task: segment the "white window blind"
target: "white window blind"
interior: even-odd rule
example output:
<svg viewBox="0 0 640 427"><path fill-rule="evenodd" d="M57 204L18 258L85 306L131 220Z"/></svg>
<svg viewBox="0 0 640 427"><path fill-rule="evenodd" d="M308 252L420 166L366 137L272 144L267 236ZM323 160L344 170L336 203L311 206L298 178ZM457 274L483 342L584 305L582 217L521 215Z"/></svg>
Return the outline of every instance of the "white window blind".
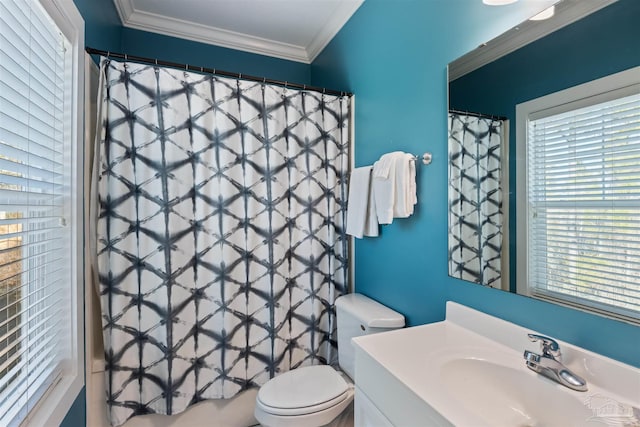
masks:
<svg viewBox="0 0 640 427"><path fill-rule="evenodd" d="M640 317L640 93L635 94L569 111L529 120L527 134L527 190L528 200L527 259L529 292L535 296L560 300L575 305L637 321Z"/></svg>
<svg viewBox="0 0 640 427"><path fill-rule="evenodd" d="M71 310L70 283L71 234L65 225L69 214L71 188L69 159L70 143L70 44L36 0L1 0L0 5L0 425L15 425L21 422L49 387L56 382L70 353L69 317Z"/></svg>

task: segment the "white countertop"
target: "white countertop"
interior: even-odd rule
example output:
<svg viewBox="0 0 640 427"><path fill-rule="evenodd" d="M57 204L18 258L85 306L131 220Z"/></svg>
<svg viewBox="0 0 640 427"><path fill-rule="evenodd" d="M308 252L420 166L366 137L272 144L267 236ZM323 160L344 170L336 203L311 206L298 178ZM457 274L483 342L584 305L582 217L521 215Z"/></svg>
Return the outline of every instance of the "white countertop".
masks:
<svg viewBox="0 0 640 427"><path fill-rule="evenodd" d="M589 398L605 398L626 405L640 407L640 370L558 340L563 354L563 363L574 372L587 380L589 390L585 392L574 391L543 377L527 368L523 358L524 349L539 353L539 344L530 342L526 334L535 332L449 301L447 308L447 321L359 337L353 340L356 351L367 355L433 410L454 425L480 425L487 424L472 410L468 410L467 405L449 392L441 374L443 365L451 360L474 359L495 363L509 368L528 384L539 385L551 395L558 392L579 400L586 408L586 415L595 417L588 422L598 421L597 425L604 425L596 417L601 414ZM356 364L356 386L360 374ZM584 419L575 425L589 424ZM362 375L377 375L371 372L363 372ZM367 384L373 379L367 378Z"/></svg>

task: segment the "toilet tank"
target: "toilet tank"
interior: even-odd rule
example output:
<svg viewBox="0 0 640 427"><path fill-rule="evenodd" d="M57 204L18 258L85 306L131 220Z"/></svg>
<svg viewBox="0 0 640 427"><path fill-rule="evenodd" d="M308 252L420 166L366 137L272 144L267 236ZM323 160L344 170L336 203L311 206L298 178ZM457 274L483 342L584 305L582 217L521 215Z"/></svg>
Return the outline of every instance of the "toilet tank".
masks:
<svg viewBox="0 0 640 427"><path fill-rule="evenodd" d="M337 319L338 351L339 364L342 370L353 379L355 374L355 358L353 346L351 339L355 337L402 328L406 323L403 315L361 294L352 293L337 298L335 302Z"/></svg>

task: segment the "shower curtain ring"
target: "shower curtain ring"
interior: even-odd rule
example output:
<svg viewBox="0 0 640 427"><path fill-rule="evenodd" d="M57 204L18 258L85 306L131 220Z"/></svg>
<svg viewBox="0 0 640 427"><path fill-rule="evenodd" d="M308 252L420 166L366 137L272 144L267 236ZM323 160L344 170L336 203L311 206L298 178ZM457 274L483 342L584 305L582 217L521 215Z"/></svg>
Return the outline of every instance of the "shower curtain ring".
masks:
<svg viewBox="0 0 640 427"><path fill-rule="evenodd" d="M156 67L158 64L158 60L156 57L155 62Z"/></svg>
<svg viewBox="0 0 640 427"><path fill-rule="evenodd" d="M123 56L125 57L125 61L128 61L128 55L126 54Z"/></svg>

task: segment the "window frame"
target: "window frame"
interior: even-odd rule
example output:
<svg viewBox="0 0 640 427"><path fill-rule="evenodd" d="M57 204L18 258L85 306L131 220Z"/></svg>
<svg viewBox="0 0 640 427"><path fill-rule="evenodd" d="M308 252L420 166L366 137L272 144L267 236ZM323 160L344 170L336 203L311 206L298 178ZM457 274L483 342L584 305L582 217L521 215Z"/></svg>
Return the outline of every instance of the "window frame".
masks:
<svg viewBox="0 0 640 427"><path fill-rule="evenodd" d="M70 358L63 361L61 378L51 386L37 402L22 421L20 425L41 426L60 425L84 386L84 321L83 317L84 267L84 245L83 240L84 220L83 197L84 158L83 151L84 115L84 20L72 0L37 0L69 42L72 50L70 54L71 61L70 72L64 76L65 87L70 91L68 115L65 119L65 127L69 131L71 150L67 151L65 161L71 166L65 181L71 183L68 227L70 235L70 272L71 282L69 286L72 310L68 326L70 330Z"/></svg>
<svg viewBox="0 0 640 427"><path fill-rule="evenodd" d="M599 307L596 303L592 306L572 302L570 297L565 298L534 294L528 284L529 271L528 254L528 236L529 220L528 203L529 197L527 187L528 178L527 153L529 121L574 110L620 98L640 92L640 67L634 67L629 69L534 99L516 105L516 187L517 191L516 212L516 290L518 294L523 295L569 307L593 314L597 314L634 324L640 324L640 319L633 319Z"/></svg>

